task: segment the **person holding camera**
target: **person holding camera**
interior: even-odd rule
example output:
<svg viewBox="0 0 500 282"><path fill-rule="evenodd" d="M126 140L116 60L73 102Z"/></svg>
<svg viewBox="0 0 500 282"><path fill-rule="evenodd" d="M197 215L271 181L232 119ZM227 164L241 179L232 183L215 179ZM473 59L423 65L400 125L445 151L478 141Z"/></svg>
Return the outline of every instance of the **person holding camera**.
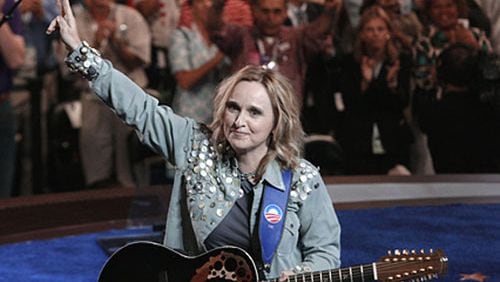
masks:
<svg viewBox="0 0 500 282"><path fill-rule="evenodd" d="M431 100L423 107L418 120L421 127L428 137L428 144L436 173L499 173L500 152L498 144L500 144L500 134L498 130L500 124L494 106L481 100L481 89L479 85L483 84L482 71L478 52L468 45L457 43L446 48L437 59L437 80L442 89L442 95L438 98Z"/></svg>
<svg viewBox="0 0 500 282"><path fill-rule="evenodd" d="M429 23L427 30L424 33L417 41L414 48L414 75L415 89L413 97L416 114L418 114L421 99L426 99L430 96L439 95L436 74L436 60L443 50L449 46L456 43L464 44L475 50L480 50L484 52L492 52L491 45L484 31L477 28L469 26L468 15L468 9L464 0L426 0L424 3L424 17Z"/></svg>

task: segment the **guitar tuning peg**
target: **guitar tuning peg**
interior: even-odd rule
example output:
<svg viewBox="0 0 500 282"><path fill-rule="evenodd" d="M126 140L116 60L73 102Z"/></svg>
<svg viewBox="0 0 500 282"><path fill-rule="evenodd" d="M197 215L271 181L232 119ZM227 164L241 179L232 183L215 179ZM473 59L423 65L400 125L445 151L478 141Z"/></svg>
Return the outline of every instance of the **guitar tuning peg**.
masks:
<svg viewBox="0 0 500 282"><path fill-rule="evenodd" d="M421 254L424 254L425 252L422 248L420 251Z"/></svg>
<svg viewBox="0 0 500 282"><path fill-rule="evenodd" d="M411 250L411 254L416 254L416 251L415 250Z"/></svg>
<svg viewBox="0 0 500 282"><path fill-rule="evenodd" d="M429 253L432 254L433 254L433 250L434 249L430 248Z"/></svg>
<svg viewBox="0 0 500 282"><path fill-rule="evenodd" d="M399 249L395 249L394 252L395 255L401 255L401 253Z"/></svg>
<svg viewBox="0 0 500 282"><path fill-rule="evenodd" d="M408 255L409 253L410 252L406 249L403 249L402 254L404 255Z"/></svg>
<svg viewBox="0 0 500 282"><path fill-rule="evenodd" d="M392 255L392 251L390 250L388 250L387 253L389 256Z"/></svg>

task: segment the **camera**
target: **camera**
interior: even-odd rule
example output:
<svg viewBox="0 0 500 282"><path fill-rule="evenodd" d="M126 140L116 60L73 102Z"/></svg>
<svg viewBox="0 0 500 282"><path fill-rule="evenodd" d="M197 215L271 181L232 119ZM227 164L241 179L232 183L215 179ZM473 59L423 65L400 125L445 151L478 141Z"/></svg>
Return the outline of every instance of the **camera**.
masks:
<svg viewBox="0 0 500 282"><path fill-rule="evenodd" d="M500 56L496 54L475 49L462 43L455 43L444 49L437 60L437 77L439 82L444 85L451 84L467 89L472 93L483 103L493 107L500 112Z"/></svg>

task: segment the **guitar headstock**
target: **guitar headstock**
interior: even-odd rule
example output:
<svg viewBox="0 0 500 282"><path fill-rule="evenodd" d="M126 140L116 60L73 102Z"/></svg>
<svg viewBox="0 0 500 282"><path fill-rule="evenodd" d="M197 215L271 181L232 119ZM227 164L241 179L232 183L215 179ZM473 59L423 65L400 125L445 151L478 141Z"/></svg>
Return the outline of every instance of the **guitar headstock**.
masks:
<svg viewBox="0 0 500 282"><path fill-rule="evenodd" d="M435 253L432 249L427 253L422 250L420 252L403 250L394 250L393 252L389 251L388 255L381 257L377 263L376 262L377 268L378 280L387 282L404 281L422 281L434 279L446 273L448 260L443 251L438 249Z"/></svg>

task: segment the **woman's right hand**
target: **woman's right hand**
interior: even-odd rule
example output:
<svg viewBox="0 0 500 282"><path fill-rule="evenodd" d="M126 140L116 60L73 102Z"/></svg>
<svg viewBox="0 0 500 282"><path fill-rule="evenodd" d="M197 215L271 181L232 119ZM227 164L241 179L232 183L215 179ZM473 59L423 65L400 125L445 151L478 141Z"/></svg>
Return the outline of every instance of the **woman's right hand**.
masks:
<svg viewBox="0 0 500 282"><path fill-rule="evenodd" d="M361 67L362 79L368 83L370 83L372 80L374 75L373 73L373 69L376 63L374 59L369 58L368 56L362 56L361 59Z"/></svg>
<svg viewBox="0 0 500 282"><path fill-rule="evenodd" d="M75 18L71 9L70 5L69 0L57 0L58 5L60 9L60 15L56 16L51 22L49 26L46 31L47 34L50 34L59 29L61 39L68 49L73 50L77 48L80 44L81 40L78 34Z"/></svg>

